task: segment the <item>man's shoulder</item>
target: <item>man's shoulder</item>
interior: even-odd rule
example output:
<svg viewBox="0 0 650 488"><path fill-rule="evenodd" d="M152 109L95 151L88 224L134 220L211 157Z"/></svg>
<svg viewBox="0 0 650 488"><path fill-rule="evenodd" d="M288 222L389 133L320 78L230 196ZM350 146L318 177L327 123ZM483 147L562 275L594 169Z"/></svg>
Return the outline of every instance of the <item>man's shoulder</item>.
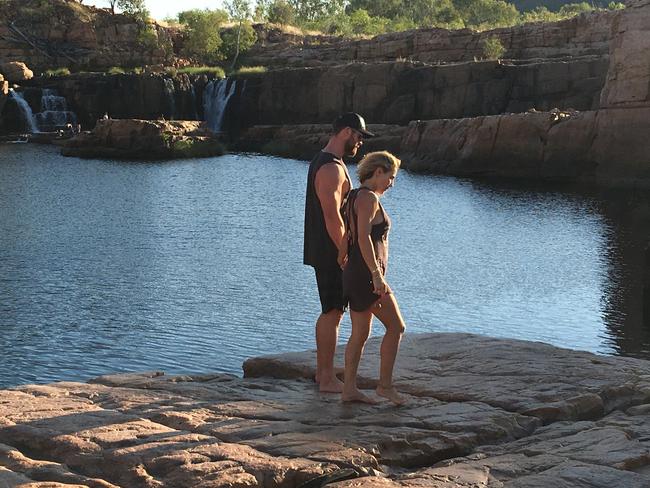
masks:
<svg viewBox="0 0 650 488"><path fill-rule="evenodd" d="M342 164L344 162L340 158L333 154L326 151L321 150L316 154L312 160L312 164L316 164L323 165L331 163Z"/></svg>

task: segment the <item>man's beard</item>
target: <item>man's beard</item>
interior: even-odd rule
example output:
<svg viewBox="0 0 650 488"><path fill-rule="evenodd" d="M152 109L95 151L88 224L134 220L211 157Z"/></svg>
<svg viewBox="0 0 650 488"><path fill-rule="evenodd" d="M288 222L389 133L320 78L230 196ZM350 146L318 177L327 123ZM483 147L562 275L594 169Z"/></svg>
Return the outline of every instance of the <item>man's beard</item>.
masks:
<svg viewBox="0 0 650 488"><path fill-rule="evenodd" d="M345 155L351 157L356 155L357 149L357 144L355 140L351 135L345 143L344 149L345 151Z"/></svg>

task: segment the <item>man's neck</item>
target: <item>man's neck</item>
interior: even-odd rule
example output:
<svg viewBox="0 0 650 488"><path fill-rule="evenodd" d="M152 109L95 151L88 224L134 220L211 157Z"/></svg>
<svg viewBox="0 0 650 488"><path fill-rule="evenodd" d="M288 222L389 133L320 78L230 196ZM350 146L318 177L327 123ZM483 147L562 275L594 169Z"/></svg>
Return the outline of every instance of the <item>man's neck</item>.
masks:
<svg viewBox="0 0 650 488"><path fill-rule="evenodd" d="M332 154L338 158L342 160L344 152L342 145L336 141L331 137L327 144L323 149L323 151Z"/></svg>

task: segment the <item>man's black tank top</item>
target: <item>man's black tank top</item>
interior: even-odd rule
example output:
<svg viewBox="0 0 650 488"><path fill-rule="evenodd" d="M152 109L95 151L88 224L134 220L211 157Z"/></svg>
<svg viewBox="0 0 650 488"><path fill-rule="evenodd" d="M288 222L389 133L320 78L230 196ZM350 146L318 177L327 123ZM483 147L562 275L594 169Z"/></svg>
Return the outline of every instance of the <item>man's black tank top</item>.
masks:
<svg viewBox="0 0 650 488"><path fill-rule="evenodd" d="M304 255L303 262L316 268L337 267L337 261L338 251L337 247L331 239L327 231L322 208L315 189L315 178L318 171L322 166L333 162L341 165L344 169L349 188L352 187L351 180L344 162L333 154L322 151L315 156L310 165L308 174L305 205L304 236ZM343 197L341 204L345 204L348 194L346 193Z"/></svg>

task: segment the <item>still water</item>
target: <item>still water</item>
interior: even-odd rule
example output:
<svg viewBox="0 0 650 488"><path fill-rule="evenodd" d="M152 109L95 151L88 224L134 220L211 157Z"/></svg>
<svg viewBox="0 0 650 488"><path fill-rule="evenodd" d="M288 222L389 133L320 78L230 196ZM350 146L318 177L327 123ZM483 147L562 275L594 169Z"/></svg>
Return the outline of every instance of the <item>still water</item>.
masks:
<svg viewBox="0 0 650 488"><path fill-rule="evenodd" d="M313 271L301 264L304 191L307 163L257 155L229 155L225 157L142 164L60 157L56 148L27 145L0 145L0 387L57 380L82 380L112 372L163 370L168 373L215 372L240 373L243 359L256 355L313 348L313 325L319 309ZM393 222L388 280L397 295L410 332L460 331L539 341L606 354L624 354L650 358L650 337L641 317L641 284L648 213L645 196L628 192L611 196L565 189L476 182L400 172L395 187L383 199ZM349 321L346 317L340 341L349 335Z"/></svg>

